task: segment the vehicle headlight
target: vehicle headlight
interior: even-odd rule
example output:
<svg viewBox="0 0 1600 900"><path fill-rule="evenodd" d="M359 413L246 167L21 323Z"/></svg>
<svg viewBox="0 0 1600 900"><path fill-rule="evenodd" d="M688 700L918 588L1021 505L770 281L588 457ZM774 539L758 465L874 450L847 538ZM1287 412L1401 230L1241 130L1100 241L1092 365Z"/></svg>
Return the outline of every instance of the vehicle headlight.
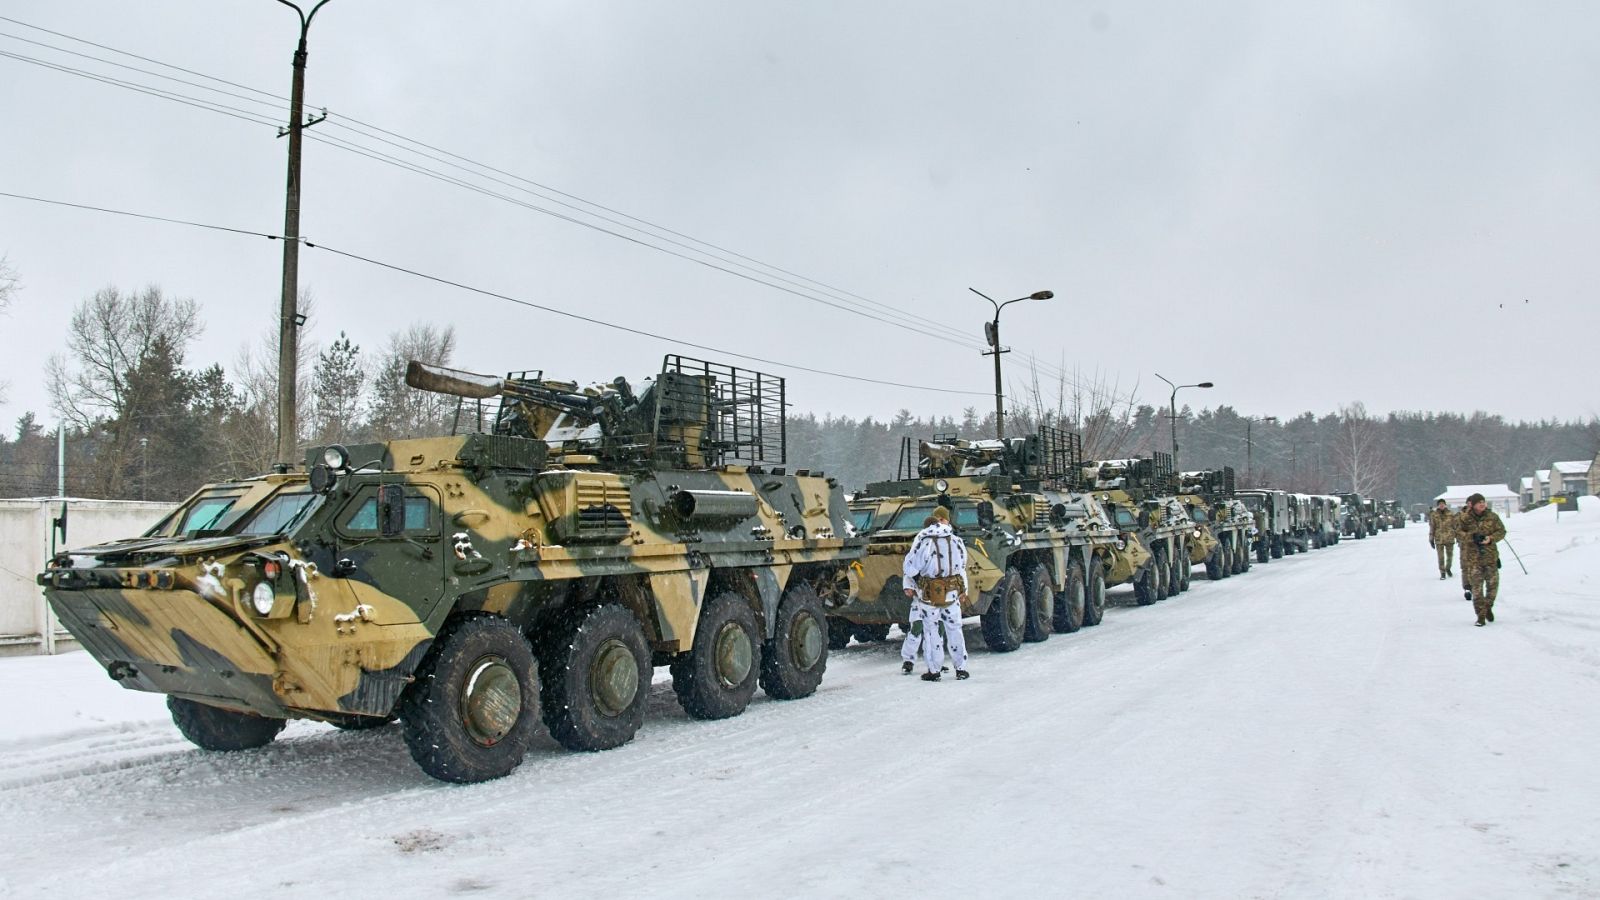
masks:
<svg viewBox="0 0 1600 900"><path fill-rule="evenodd" d="M948 482L944 479L939 479L934 482L934 486L937 492L942 494L948 491Z"/></svg>
<svg viewBox="0 0 1600 900"><path fill-rule="evenodd" d="M258 614L265 616L271 613L275 603L275 593L273 585L267 581L262 581L256 585L252 593L252 603Z"/></svg>
<svg viewBox="0 0 1600 900"><path fill-rule="evenodd" d="M331 469L337 472L346 468L349 462L349 455L347 450L340 445L334 444L324 448L323 459L324 463Z"/></svg>

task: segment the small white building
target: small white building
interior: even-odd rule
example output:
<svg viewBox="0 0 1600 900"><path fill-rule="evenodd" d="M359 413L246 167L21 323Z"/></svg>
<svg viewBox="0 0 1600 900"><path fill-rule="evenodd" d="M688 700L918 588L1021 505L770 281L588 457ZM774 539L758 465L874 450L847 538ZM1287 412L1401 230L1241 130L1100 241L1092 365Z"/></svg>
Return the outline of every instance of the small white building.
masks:
<svg viewBox="0 0 1600 900"><path fill-rule="evenodd" d="M1584 494L1589 492L1589 472L1592 460L1576 460L1554 462L1550 471L1549 488L1549 497L1567 493Z"/></svg>
<svg viewBox="0 0 1600 900"><path fill-rule="evenodd" d="M1468 497L1475 493L1483 495L1490 509L1505 517L1517 511L1519 502L1519 494L1503 484L1488 484L1486 485L1451 485L1434 500L1444 499L1453 510L1464 506Z"/></svg>
<svg viewBox="0 0 1600 900"><path fill-rule="evenodd" d="M1537 501L1537 479L1533 476L1523 476L1520 480L1520 500L1522 509L1526 510L1534 506Z"/></svg>
<svg viewBox="0 0 1600 900"><path fill-rule="evenodd" d="M1549 485L1551 472L1548 468L1535 471L1535 504L1543 504L1550 498Z"/></svg>

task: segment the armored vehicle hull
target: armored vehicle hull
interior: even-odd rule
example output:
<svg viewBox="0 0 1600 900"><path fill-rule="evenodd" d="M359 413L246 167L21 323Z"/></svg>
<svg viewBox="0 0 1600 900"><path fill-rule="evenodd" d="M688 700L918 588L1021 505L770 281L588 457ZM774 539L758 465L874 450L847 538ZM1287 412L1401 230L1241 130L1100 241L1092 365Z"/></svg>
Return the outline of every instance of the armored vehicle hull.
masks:
<svg viewBox="0 0 1600 900"><path fill-rule="evenodd" d="M704 436L719 434L717 422L668 422L645 458L695 453L703 468L607 467L620 458L607 446L504 434L477 434L314 450L305 470L204 487L146 536L60 554L39 580L62 622L124 688L167 693L176 723L204 749L240 749L269 742L288 718L304 717L358 728L400 719L414 760L429 774L449 781L478 781L505 775L517 766L539 722L568 749L600 750L628 742L640 726L653 666L670 665L678 700L692 717L719 718L740 713L758 685L780 700L813 693L827 666L825 604L844 602L865 542L851 537L843 492L827 477L732 461ZM709 391L720 382L715 373L699 381ZM656 389L680 370L669 365Z"/></svg>

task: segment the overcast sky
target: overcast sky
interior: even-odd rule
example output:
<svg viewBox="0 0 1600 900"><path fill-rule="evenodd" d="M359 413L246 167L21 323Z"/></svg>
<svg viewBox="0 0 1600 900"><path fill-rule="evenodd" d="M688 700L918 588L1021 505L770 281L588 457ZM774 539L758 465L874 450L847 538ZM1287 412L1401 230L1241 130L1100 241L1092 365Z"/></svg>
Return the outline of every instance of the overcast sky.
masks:
<svg viewBox="0 0 1600 900"><path fill-rule="evenodd" d="M302 233L312 242L661 336L862 378L919 383L968 394L915 391L752 363L786 377L796 410L859 416L989 409L993 369L978 352L991 308L969 286L1003 300L1050 288L1057 298L1007 307L1001 325L1019 383L1029 357L1165 404L1168 390L1153 375L1218 386L1180 399L1279 417L1363 400L1369 409L1485 410L1516 419L1593 417L1600 249L1600 7L1593 3L1191 2L454 2L331 0L311 28L307 102L333 114L308 134L399 153L348 129L357 120L462 156L611 209L786 270L759 276L833 307L640 245L641 236L505 185L472 178L479 187L636 237L633 242L308 139L305 152ZM0 56L0 191L280 234L286 145L272 129ZM48 406L41 375L75 305L101 287L152 285L202 302L207 330L188 363L232 362L241 345L277 328L280 242L0 198L0 248L25 285L0 329L0 379L11 383L0 423ZM310 249L301 254L301 284L317 298L308 340L325 344L343 330L370 351L412 321L456 325L460 367L489 372L529 368L584 382L652 375L672 341L622 333ZM286 97L298 21L274 0L7 0L1 16ZM0 50L181 92L280 120L264 97L0 20ZM243 93L240 100L18 41L19 37ZM859 308L953 338L951 343L836 308ZM647 242L705 260L657 236ZM405 158L459 178L442 162ZM685 353L740 363L715 350Z"/></svg>

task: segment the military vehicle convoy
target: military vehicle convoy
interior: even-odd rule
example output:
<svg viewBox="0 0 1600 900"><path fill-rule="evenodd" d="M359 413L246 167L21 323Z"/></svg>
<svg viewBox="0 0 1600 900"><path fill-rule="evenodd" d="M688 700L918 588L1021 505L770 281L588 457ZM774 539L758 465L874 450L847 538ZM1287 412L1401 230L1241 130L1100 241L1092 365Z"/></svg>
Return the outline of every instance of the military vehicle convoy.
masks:
<svg viewBox="0 0 1600 900"><path fill-rule="evenodd" d="M1351 492L1338 494L1342 514L1341 533L1359 539L1363 539L1370 534L1377 533L1377 524L1375 510L1369 500L1358 493Z"/></svg>
<svg viewBox="0 0 1600 900"><path fill-rule="evenodd" d="M739 715L758 685L777 700L814 693L828 663L826 605L846 604L866 540L854 538L841 488L821 472L785 472L784 379L669 354L657 378L636 394L623 379L587 390L530 373L491 378L413 364L406 379L414 387L498 404L489 433L312 449L304 467L202 488L144 536L58 554L38 579L61 622L124 688L164 693L179 730L200 747L225 751L265 745L294 717L361 729L399 718L412 757L427 774L448 781L475 783L515 770L541 718L556 741L573 750L602 750L629 742L641 725L654 665L670 665L674 692L687 714L705 720ZM1053 522L1050 505L1002 505L1004 517L1035 515ZM1049 571L1053 590L1066 587L1073 559L1063 552Z"/></svg>
<svg viewBox="0 0 1600 900"><path fill-rule="evenodd" d="M1254 515L1256 523L1256 532L1251 547L1258 563L1265 563L1293 552L1291 517L1294 511L1291 501L1292 496L1282 491L1261 489L1238 490L1237 497Z"/></svg>
<svg viewBox="0 0 1600 900"><path fill-rule="evenodd" d="M1069 489L1079 461L1078 435L1043 426L1034 435L1006 440L964 440L953 434L935 435L931 441L903 441L895 479L870 483L849 502L853 531L868 538L856 592L848 602L828 609L831 645L840 649L853 634L858 640L882 639L892 624L907 622L910 606L902 580L902 561L913 540L937 505L950 509L952 527L968 546L969 594L962 604L963 616L979 616L984 643L995 652L1013 652L1025 642L1046 641L1052 632L1069 633L1100 623L1105 608L1105 571L1127 554L1106 511L1091 496Z"/></svg>
<svg viewBox="0 0 1600 900"><path fill-rule="evenodd" d="M1170 455L1158 451L1149 456L1086 463L1082 468L1081 486L1093 495L1107 511L1120 534L1123 551L1107 558L1106 584L1111 586L1132 582L1137 604L1149 605L1188 589L1192 576L1192 565L1209 557L1211 545L1205 542L1210 532L1197 527L1189 511L1176 495L1176 481Z"/></svg>

